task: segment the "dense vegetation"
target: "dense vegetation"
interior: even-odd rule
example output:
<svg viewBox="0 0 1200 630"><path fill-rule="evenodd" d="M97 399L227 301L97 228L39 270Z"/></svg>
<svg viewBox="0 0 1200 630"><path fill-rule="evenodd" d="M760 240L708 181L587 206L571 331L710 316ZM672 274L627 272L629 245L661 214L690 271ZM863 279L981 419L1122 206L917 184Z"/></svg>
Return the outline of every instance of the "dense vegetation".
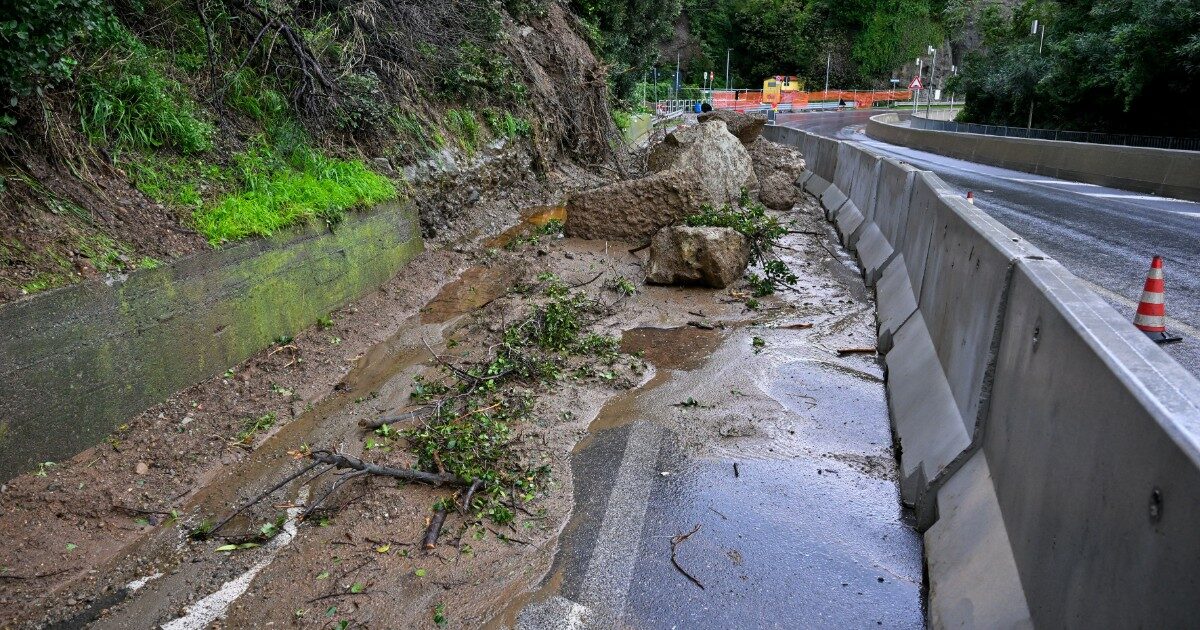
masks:
<svg viewBox="0 0 1200 630"><path fill-rule="evenodd" d="M987 3L981 14L979 27L984 44L964 62L956 89L967 94L966 120L1015 125L1027 125L1031 98L1035 104L1033 125L1042 127L1200 137L1200 123L1194 115L1200 94L1200 3L1195 0L1061 0L1027 0L1013 9L997 3ZM1034 19L1045 25L1045 44L1039 55L1039 37L1029 34Z"/></svg>
<svg viewBox="0 0 1200 630"><path fill-rule="evenodd" d="M685 11L693 37L698 41L703 56L696 70L713 70L723 76L726 49L731 49L731 73L735 85L752 86L769 75L791 74L804 78L809 86L824 85L827 56L831 56L830 83L839 87L883 88L888 86L893 70L923 51L926 45L938 42L941 36L939 21L945 3L941 0L689 0Z"/></svg>

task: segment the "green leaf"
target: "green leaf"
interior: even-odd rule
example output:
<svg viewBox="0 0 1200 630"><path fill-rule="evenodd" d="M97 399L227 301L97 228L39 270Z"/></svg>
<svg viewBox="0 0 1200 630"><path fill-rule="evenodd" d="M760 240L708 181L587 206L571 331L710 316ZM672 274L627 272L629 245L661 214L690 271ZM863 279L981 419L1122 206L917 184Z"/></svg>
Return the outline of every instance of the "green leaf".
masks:
<svg viewBox="0 0 1200 630"><path fill-rule="evenodd" d="M322 580L327 579L330 575L329 571L324 571L319 574L316 577L317 580Z"/></svg>
<svg viewBox="0 0 1200 630"><path fill-rule="evenodd" d="M364 585L360 582L356 582L351 585L349 592L355 594L361 593L364 589Z"/></svg>
<svg viewBox="0 0 1200 630"><path fill-rule="evenodd" d="M414 571L414 574L418 577L424 577L426 574L426 569L422 568L419 568Z"/></svg>
<svg viewBox="0 0 1200 630"><path fill-rule="evenodd" d="M66 543L66 549L68 552L73 550L77 548L77 545L73 543Z"/></svg>
<svg viewBox="0 0 1200 630"><path fill-rule="evenodd" d="M236 550L239 548L237 544L227 544L216 548L214 551L217 552L231 552Z"/></svg>

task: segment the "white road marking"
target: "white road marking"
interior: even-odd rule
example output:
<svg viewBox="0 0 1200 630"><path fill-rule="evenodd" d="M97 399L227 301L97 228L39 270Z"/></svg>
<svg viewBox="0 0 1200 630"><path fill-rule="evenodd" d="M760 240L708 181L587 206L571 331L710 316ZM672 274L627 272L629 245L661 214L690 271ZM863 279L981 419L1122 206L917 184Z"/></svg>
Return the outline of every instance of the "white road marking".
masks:
<svg viewBox="0 0 1200 630"><path fill-rule="evenodd" d="M184 616L162 625L162 630L204 630L215 621L225 616L229 606L247 591L253 579L272 562L278 551L288 544L297 533L297 517L303 509L303 505L287 509L287 518L282 531L269 541L264 548L268 555L238 577L223 584L219 590L203 598L186 608L187 612ZM301 488L295 503L303 503L308 497L309 489L307 485Z"/></svg>
<svg viewBox="0 0 1200 630"><path fill-rule="evenodd" d="M631 426L624 455L613 486L587 569L580 588L580 602L601 614L611 614L618 620L624 607L637 558L651 490L658 475L653 472L660 448L662 433L648 422L641 421Z"/></svg>
<svg viewBox="0 0 1200 630"><path fill-rule="evenodd" d="M150 582L158 578L162 577L163 573L159 572L155 572L154 574L144 577L136 579L128 583L125 587L130 593L135 592L143 587Z"/></svg>
<svg viewBox="0 0 1200 630"><path fill-rule="evenodd" d="M1087 187L1099 187L1099 185L1090 183L1078 182L1073 182L1051 179L1030 179L1010 177L1003 178L1012 181L1025 183L1044 184L1065 185Z"/></svg>

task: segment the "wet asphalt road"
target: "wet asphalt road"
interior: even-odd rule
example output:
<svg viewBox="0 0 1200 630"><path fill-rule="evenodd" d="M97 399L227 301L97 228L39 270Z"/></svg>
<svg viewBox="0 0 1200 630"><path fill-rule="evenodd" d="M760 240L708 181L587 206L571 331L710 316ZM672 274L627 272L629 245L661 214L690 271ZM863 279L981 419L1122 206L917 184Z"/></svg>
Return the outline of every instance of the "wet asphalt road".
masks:
<svg viewBox="0 0 1200 630"><path fill-rule="evenodd" d="M975 193L976 205L1059 261L1120 312L1132 320L1152 255L1162 255L1165 261L1167 329L1185 337L1182 343L1163 345L1164 350L1192 373L1200 376L1200 204L1061 180L969 162L872 140L862 132L867 120L876 110L789 115L780 122L828 137L859 142L873 151L931 171L964 194L969 190Z"/></svg>

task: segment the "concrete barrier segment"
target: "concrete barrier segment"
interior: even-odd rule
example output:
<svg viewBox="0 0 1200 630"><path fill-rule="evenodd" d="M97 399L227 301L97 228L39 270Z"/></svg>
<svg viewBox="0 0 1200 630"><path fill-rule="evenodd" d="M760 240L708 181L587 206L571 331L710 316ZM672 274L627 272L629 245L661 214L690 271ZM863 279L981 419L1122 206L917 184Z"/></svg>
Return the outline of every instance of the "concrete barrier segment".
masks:
<svg viewBox="0 0 1200 630"><path fill-rule="evenodd" d="M819 198L831 184L829 181L821 177L818 173L815 172L804 184L804 191L814 196Z"/></svg>
<svg viewBox="0 0 1200 630"><path fill-rule="evenodd" d="M815 174L809 170L804 170L794 183L797 188L803 189L805 182Z"/></svg>
<svg viewBox="0 0 1200 630"><path fill-rule="evenodd" d="M828 211L834 210L841 206L848 198L846 194L834 184L831 184L821 193L820 198L821 205Z"/></svg>
<svg viewBox="0 0 1200 630"><path fill-rule="evenodd" d="M912 195L913 183L918 170L908 164L891 159L881 159L877 165L878 171L873 180L875 182L874 195L877 200L874 211L869 218L877 224L885 237L897 249L902 248Z"/></svg>
<svg viewBox="0 0 1200 630"><path fill-rule="evenodd" d="M917 507L919 501L924 501L929 480L934 479L970 446L971 438L966 429L950 386L937 355L937 351L920 311L915 311L893 335L891 347L885 356L887 371L887 391L894 433L900 452L899 470L901 497L906 505Z"/></svg>
<svg viewBox="0 0 1200 630"><path fill-rule="evenodd" d="M856 183L855 177L859 159L859 155L852 144L845 142L839 142L837 150L838 154L837 165L834 172L832 183L849 196L851 195L853 188Z"/></svg>
<svg viewBox="0 0 1200 630"><path fill-rule="evenodd" d="M892 347L894 333L917 309L916 297L911 286L903 254L897 250L892 260L883 267L875 288L877 311L876 315L878 327L877 346L881 354L887 354Z"/></svg>
<svg viewBox="0 0 1200 630"><path fill-rule="evenodd" d="M820 175L827 180L832 182L835 174L837 165L839 148L842 143L833 139L822 137L816 137L813 142L815 151L813 169Z"/></svg>
<svg viewBox="0 0 1200 630"><path fill-rule="evenodd" d="M1041 251L1029 244L995 220L956 194L940 194L931 208L935 220L917 304L927 325L969 434L973 435L982 419L990 389L989 374L998 345L1010 269L1016 259L1030 257L1044 257ZM922 173L922 178L928 175L935 185L941 182L934 176Z"/></svg>
<svg viewBox="0 0 1200 630"><path fill-rule="evenodd" d="M990 414L982 446L1034 624L1043 627L1187 627L1195 624L1196 602L1200 601L1200 537L1195 534L1200 518L1200 382L1128 323L1126 319L1053 260L1017 260L999 351ZM950 498L951 479L939 494L939 510L945 515Z"/></svg>
<svg viewBox="0 0 1200 630"><path fill-rule="evenodd" d="M845 200L832 218L838 233L841 244L849 250L854 251L855 240L854 238L865 223L865 219L851 200Z"/></svg>
<svg viewBox="0 0 1200 630"><path fill-rule="evenodd" d="M882 273L883 269L894 257L895 251L883 235L876 224L864 219L862 227L858 230L858 234L853 236L853 243L863 270L864 283L869 287L874 286Z"/></svg>
<svg viewBox="0 0 1200 630"><path fill-rule="evenodd" d="M1032 628L1033 624L1014 557L1012 544L1003 520L986 458L977 451L941 490L938 504L941 511L937 523L924 533L928 595L928 625L932 628Z"/></svg>

